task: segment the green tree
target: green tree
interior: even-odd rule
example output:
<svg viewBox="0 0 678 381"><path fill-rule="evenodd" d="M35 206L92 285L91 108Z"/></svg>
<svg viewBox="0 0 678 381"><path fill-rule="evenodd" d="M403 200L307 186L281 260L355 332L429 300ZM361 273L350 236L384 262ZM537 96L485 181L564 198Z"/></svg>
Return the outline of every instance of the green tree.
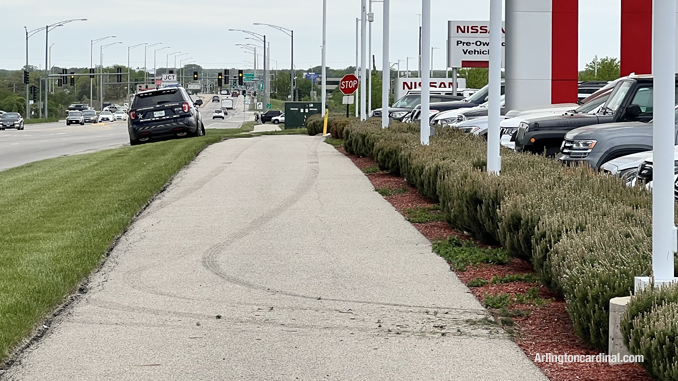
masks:
<svg viewBox="0 0 678 381"><path fill-rule="evenodd" d="M458 78L466 78L466 86L469 88L474 88L479 89L483 87L488 84L489 80L488 73L489 73L488 69L484 68L462 68L458 70Z"/></svg>
<svg viewBox="0 0 678 381"><path fill-rule="evenodd" d="M585 69L579 72L579 81L609 81L614 80L620 77L620 63L617 58L609 57L605 57L599 60L595 59L585 65Z"/></svg>

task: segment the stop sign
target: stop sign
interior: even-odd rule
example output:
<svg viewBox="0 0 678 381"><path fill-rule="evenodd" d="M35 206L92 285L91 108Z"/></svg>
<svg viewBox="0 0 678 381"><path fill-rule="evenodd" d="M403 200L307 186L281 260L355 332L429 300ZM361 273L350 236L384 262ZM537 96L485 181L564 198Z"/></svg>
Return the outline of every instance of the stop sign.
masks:
<svg viewBox="0 0 678 381"><path fill-rule="evenodd" d="M357 90L359 82L358 78L353 74L347 74L341 79L340 84L340 89L344 95L348 95L352 94Z"/></svg>

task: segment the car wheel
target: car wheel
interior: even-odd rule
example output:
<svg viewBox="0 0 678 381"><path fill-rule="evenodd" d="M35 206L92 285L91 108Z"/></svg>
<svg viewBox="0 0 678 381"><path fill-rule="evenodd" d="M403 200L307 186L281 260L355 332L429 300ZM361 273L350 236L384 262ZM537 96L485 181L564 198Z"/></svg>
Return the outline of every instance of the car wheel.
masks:
<svg viewBox="0 0 678 381"><path fill-rule="evenodd" d="M141 144L138 140L134 140L130 138L130 144L131 146L135 146Z"/></svg>
<svg viewBox="0 0 678 381"><path fill-rule="evenodd" d="M79 124L83 125L86 123L82 122Z"/></svg>
<svg viewBox="0 0 678 381"><path fill-rule="evenodd" d="M277 120L273 120L274 125L275 124L279 124L279 120L275 119Z"/></svg>

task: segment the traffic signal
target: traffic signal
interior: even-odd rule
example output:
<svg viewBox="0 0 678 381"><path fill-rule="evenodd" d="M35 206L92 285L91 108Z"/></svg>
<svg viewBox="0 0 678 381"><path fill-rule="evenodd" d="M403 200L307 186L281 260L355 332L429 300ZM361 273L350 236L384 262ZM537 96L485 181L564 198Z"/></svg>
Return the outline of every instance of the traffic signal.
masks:
<svg viewBox="0 0 678 381"><path fill-rule="evenodd" d="M66 83L68 83L68 73L67 69L62 69L62 82L65 86Z"/></svg>
<svg viewBox="0 0 678 381"><path fill-rule="evenodd" d="M198 73L199 72L195 71L193 73L193 80L197 81L198 79Z"/></svg>
<svg viewBox="0 0 678 381"><path fill-rule="evenodd" d="M255 90L253 93L254 98L255 97L257 96L257 92Z"/></svg>
<svg viewBox="0 0 678 381"><path fill-rule="evenodd" d="M225 69L224 72L224 76L228 81L230 78L230 71L229 69Z"/></svg>
<svg viewBox="0 0 678 381"><path fill-rule="evenodd" d="M23 74L23 78L24 84L28 84L29 82L29 72L26 70L24 70Z"/></svg>
<svg viewBox="0 0 678 381"><path fill-rule="evenodd" d="M170 69L168 72L168 74L174 74L174 70Z"/></svg>
<svg viewBox="0 0 678 381"><path fill-rule="evenodd" d="M74 86L75 84L75 76L72 74L76 74L73 72L71 72L70 81L70 86Z"/></svg>
<svg viewBox="0 0 678 381"><path fill-rule="evenodd" d="M247 96L246 95L246 89L243 89L242 92L243 97Z"/></svg>
<svg viewBox="0 0 678 381"><path fill-rule="evenodd" d="M238 85L242 86L244 84L243 80L244 82L243 74L243 70L238 70Z"/></svg>
<svg viewBox="0 0 678 381"><path fill-rule="evenodd" d="M95 74L94 69L95 68L91 68L89 69L90 77L90 78L94 78L95 77L94 72Z"/></svg>
<svg viewBox="0 0 678 381"><path fill-rule="evenodd" d="M217 80L217 84L220 88L221 87L223 83L223 79L222 74L220 71L218 74Z"/></svg>
<svg viewBox="0 0 678 381"><path fill-rule="evenodd" d="M116 79L118 83L122 82L122 68L117 66L116 71L118 73L116 77L117 77Z"/></svg>
<svg viewBox="0 0 678 381"><path fill-rule="evenodd" d="M63 79L62 77L58 77L57 84L59 87L63 86Z"/></svg>
<svg viewBox="0 0 678 381"><path fill-rule="evenodd" d="M32 85L31 86L32 96L32 100L35 102L37 99L37 87Z"/></svg>

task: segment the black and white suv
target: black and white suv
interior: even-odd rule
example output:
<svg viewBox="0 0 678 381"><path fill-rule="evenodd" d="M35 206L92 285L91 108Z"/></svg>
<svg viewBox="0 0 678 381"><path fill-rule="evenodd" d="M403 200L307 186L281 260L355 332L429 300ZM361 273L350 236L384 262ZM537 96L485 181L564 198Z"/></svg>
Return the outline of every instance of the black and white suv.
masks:
<svg viewBox="0 0 678 381"><path fill-rule="evenodd" d="M141 92L135 95L129 112L128 125L128 131L131 145L136 145L157 138L170 137L203 136L205 132L203 121L197 106L202 105L202 100L193 101L184 88L180 87L175 87Z"/></svg>

